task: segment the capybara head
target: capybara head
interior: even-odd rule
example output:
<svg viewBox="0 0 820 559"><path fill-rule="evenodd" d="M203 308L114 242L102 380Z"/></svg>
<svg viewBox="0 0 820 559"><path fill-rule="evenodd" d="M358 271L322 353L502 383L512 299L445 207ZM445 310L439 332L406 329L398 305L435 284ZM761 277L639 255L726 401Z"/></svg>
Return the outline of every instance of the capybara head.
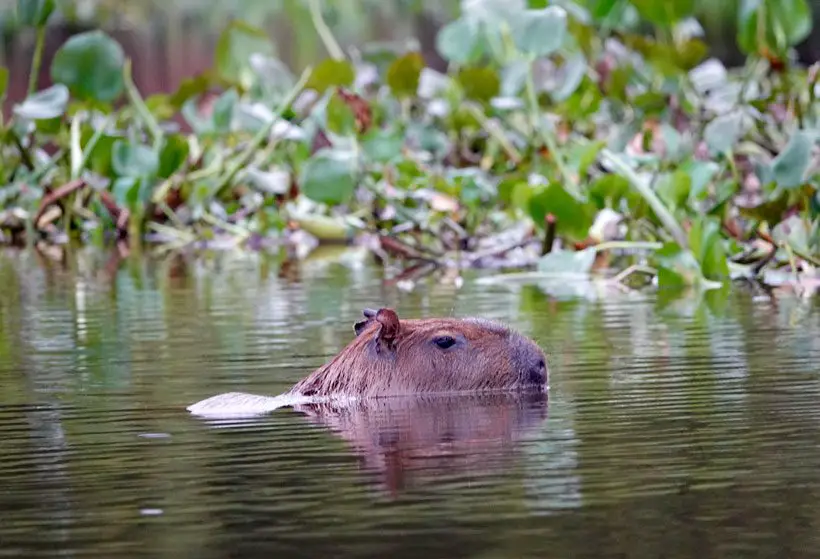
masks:
<svg viewBox="0 0 820 559"><path fill-rule="evenodd" d="M384 396L421 393L442 393L511 390L544 391L548 380L547 360L542 350L531 340L505 326L488 320L473 318L441 318L401 320L393 310L382 308L377 311L364 310L365 319L354 326L356 338L329 362L295 385L290 392L307 396Z"/></svg>

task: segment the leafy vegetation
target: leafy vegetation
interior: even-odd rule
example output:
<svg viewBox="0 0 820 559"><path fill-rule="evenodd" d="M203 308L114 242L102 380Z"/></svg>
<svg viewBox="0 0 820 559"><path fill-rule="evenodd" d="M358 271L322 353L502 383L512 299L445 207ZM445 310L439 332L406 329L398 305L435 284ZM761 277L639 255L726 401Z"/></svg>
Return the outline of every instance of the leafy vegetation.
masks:
<svg viewBox="0 0 820 559"><path fill-rule="evenodd" d="M297 75L274 57L266 34L246 21L233 21L222 31L212 71L186 81L177 92L143 98L134 86L122 48L102 30L78 34L64 43L49 68L54 85L40 92L32 79L29 96L0 127L0 227L7 242L64 242L73 238L99 243L111 238L157 242L170 249L192 245L286 245L307 250L317 242L365 242L379 258L409 261L404 278L431 270L470 267L536 268L531 277L588 278L595 268L618 271L612 280L627 285L646 277L664 287L718 287L737 277L814 291L820 259L820 162L818 155L820 64L803 69L792 62L791 49L811 33L811 13L806 0L743 1L738 12L738 44L748 56L745 66L729 70L709 56L690 0L612 0L560 1L464 0L460 15L441 30L435 45L450 66L446 75L427 68L420 53L382 47L346 54L324 21L318 1L310 1L314 26L331 56ZM54 6L51 0L18 0L18 17L42 38ZM0 98L10 76L0 67ZM33 76L40 64L39 49L34 49Z"/></svg>

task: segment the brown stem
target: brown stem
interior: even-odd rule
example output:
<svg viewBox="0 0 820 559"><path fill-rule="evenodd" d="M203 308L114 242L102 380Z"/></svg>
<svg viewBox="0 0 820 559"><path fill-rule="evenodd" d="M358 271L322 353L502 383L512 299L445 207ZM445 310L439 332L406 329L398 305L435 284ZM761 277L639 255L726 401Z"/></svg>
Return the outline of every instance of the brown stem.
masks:
<svg viewBox="0 0 820 559"><path fill-rule="evenodd" d="M544 243L542 249L542 256L551 252L556 235L557 223L557 218L552 214L550 213L545 216L545 232Z"/></svg>
<svg viewBox="0 0 820 559"><path fill-rule="evenodd" d="M101 203L104 205L114 221L120 238L128 237L128 224L130 216L130 212L126 209L120 208L109 192L105 191L101 191L99 194Z"/></svg>
<svg viewBox="0 0 820 559"><path fill-rule="evenodd" d="M396 238L382 235L379 235L380 244L382 249L396 256L413 260L421 260L431 262L436 262L432 259L413 247Z"/></svg>
<svg viewBox="0 0 820 559"><path fill-rule="evenodd" d="M33 223L37 223L48 207L75 192L86 185L85 179L76 179L74 180L62 185L44 196L42 200L39 208L33 219Z"/></svg>

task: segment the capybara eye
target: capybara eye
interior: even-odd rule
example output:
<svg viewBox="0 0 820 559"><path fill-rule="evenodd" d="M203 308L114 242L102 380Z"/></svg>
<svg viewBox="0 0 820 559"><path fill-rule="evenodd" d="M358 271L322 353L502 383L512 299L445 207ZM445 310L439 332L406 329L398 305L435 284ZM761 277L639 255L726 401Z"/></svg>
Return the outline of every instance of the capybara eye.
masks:
<svg viewBox="0 0 820 559"><path fill-rule="evenodd" d="M441 349L447 349L455 345L456 341L453 337L449 336L439 336L434 339L434 343Z"/></svg>

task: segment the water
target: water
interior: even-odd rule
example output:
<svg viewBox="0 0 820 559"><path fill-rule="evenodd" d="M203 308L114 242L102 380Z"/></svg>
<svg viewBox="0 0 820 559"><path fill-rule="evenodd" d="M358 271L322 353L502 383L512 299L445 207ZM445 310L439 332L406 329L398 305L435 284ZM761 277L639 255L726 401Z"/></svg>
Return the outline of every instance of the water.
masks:
<svg viewBox="0 0 820 559"><path fill-rule="evenodd" d="M0 252L0 556L125 557L549 557L806 557L818 555L820 478L820 370L820 316L815 302L782 296L769 298L747 289L678 301L616 294L578 286L551 286L555 297L536 287L477 285L470 277L461 291L450 285L423 285L410 295L382 282L382 272L354 254L322 254L296 267L259 255L212 255L201 258L118 258L86 249L59 261L36 253ZM289 410L229 424L192 417L184 407L214 394L231 391L275 396L343 348L363 307L394 306L401 316L475 315L504 320L537 340L550 353L550 401L399 402L378 409L308 416Z"/></svg>

